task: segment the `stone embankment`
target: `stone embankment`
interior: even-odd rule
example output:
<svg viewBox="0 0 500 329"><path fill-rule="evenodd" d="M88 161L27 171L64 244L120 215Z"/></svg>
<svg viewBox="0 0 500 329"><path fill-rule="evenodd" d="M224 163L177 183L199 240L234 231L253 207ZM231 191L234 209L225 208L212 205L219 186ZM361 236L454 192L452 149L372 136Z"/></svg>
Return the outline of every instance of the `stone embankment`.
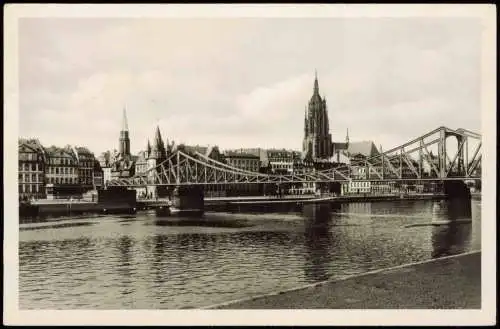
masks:
<svg viewBox="0 0 500 329"><path fill-rule="evenodd" d="M464 254L445 257L433 260L374 271L349 277L344 279L322 282L291 290L272 293L266 295L210 306L205 309L481 309L481 251Z"/></svg>

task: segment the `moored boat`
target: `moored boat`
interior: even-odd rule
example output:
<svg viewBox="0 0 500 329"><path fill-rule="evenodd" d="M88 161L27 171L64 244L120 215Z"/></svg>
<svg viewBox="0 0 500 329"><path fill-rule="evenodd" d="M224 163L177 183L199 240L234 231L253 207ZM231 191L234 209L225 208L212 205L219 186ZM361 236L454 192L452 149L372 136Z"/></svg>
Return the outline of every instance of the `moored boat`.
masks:
<svg viewBox="0 0 500 329"><path fill-rule="evenodd" d="M199 216L203 215L204 211L201 209L180 209L176 207L171 206L169 209L170 215L175 216Z"/></svg>

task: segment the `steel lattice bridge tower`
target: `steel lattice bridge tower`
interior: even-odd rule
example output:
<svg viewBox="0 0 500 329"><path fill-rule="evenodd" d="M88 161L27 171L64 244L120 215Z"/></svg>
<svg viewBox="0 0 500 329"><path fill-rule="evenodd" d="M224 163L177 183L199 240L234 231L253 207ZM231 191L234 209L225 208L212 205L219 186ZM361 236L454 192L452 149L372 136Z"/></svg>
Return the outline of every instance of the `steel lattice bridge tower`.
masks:
<svg viewBox="0 0 500 329"><path fill-rule="evenodd" d="M352 180L387 181L416 181L481 180L481 135L465 129L459 129L455 130L444 127L440 127L432 131L375 156L360 160L353 160L348 164L342 164L330 169L320 170L301 170L290 174L282 175L259 173L236 168L210 158L200 153L188 154L178 148L171 153L167 159L153 168L129 178L114 179L108 182L108 186L137 187L152 186L192 186L222 184L259 184L274 183L274 184L347 182ZM453 152L447 152L446 142L449 137L455 138L457 143L457 150ZM363 167L364 177L360 179L357 173ZM433 155L429 149L437 146L437 154ZM469 151L469 145L472 141L478 144Z"/></svg>

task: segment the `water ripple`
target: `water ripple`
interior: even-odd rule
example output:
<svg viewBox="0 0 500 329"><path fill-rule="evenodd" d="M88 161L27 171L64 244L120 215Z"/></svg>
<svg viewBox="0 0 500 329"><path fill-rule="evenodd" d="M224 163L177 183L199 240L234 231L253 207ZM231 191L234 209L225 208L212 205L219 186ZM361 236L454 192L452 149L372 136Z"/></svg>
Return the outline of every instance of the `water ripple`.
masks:
<svg viewBox="0 0 500 329"><path fill-rule="evenodd" d="M464 216L464 209L457 210L452 207L437 210L434 201L350 204L330 206L306 206L301 213L257 214L207 213L204 219L187 223L158 220L146 213L134 216L104 217L91 222L79 217L77 224L66 219L53 223L24 224L20 232L19 264L20 268L20 307L24 309L155 309L194 308L334 278L339 278L380 268L452 254L480 248L480 211L474 201L470 215L472 222L459 225L427 226L422 224Z"/></svg>

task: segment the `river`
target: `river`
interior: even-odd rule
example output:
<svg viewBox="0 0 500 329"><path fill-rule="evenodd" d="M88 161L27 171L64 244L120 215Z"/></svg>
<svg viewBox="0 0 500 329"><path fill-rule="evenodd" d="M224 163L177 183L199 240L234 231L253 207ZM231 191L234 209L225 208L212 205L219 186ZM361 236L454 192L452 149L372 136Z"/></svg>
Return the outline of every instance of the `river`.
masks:
<svg viewBox="0 0 500 329"><path fill-rule="evenodd" d="M160 218L145 212L130 216L107 216L95 218L55 219L45 223L21 224L19 235L19 304L21 309L168 309L195 308L299 286L328 279L332 279L382 268L481 249L481 202L472 200L470 205L464 202L406 201L324 205L308 205L298 212L274 213L206 213L202 219L178 221L174 218ZM425 224L451 219L457 224L434 226Z"/></svg>

